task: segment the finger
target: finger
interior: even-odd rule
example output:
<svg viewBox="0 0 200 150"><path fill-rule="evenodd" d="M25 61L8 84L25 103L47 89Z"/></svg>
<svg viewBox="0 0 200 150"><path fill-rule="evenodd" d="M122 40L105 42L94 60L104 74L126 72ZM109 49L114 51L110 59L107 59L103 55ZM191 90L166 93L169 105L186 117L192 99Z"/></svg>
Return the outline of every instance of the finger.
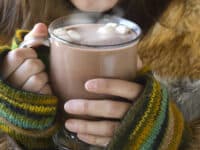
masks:
<svg viewBox="0 0 200 150"><path fill-rule="evenodd" d="M48 77L46 73L44 72L40 72L42 73L39 73L30 77L25 83L22 88L23 89L29 91L35 92L39 92L47 83L48 81Z"/></svg>
<svg viewBox="0 0 200 150"><path fill-rule="evenodd" d="M143 86L139 84L132 82L122 80L114 79L102 79L98 78L100 79L93 79L86 82L85 87L88 91L101 94L105 94L118 96L131 100L133 100L138 97L143 88Z"/></svg>
<svg viewBox="0 0 200 150"><path fill-rule="evenodd" d="M30 59L37 58L37 53L31 48L19 48L21 49L16 49L8 53L3 62L2 69L3 74L2 75L4 79L8 79L6 78L15 71L25 60L29 58Z"/></svg>
<svg viewBox="0 0 200 150"><path fill-rule="evenodd" d="M48 35L48 31L47 26L43 23L39 23L35 24L35 25L31 31L24 37L24 40L28 40L32 38L33 37L47 37Z"/></svg>
<svg viewBox="0 0 200 150"><path fill-rule="evenodd" d="M111 139L111 137L103 137L91 135L85 134L78 134L77 137L81 140L89 144L99 146L106 147L109 143Z"/></svg>
<svg viewBox="0 0 200 150"><path fill-rule="evenodd" d="M26 43L25 46L28 47L38 47L36 46L43 45L45 40L46 38L47 40L48 34L48 30L46 25L42 23L37 23L39 24L36 24L32 30L26 35L24 39L24 43L22 44Z"/></svg>
<svg viewBox="0 0 200 150"><path fill-rule="evenodd" d="M65 126L69 131L74 132L80 134L88 134L92 135L103 136L112 137L116 128L118 127L120 123L119 122L109 121L90 121L74 119L70 119L66 121Z"/></svg>
<svg viewBox="0 0 200 150"><path fill-rule="evenodd" d="M66 102L64 106L65 111L72 114L81 115L85 115L99 117L110 118L121 119L127 111L131 105L131 104L124 102L120 102L109 100L70 100Z"/></svg>
<svg viewBox="0 0 200 150"><path fill-rule="evenodd" d="M22 87L24 84L28 79L30 77L43 71L45 67L41 60L37 59L29 59L25 60L23 64L8 78L8 82L12 83L14 86L18 87Z"/></svg>
<svg viewBox="0 0 200 150"><path fill-rule="evenodd" d="M40 91L39 93L42 94L47 94L51 95L52 93L52 92L51 88L49 84L46 84Z"/></svg>

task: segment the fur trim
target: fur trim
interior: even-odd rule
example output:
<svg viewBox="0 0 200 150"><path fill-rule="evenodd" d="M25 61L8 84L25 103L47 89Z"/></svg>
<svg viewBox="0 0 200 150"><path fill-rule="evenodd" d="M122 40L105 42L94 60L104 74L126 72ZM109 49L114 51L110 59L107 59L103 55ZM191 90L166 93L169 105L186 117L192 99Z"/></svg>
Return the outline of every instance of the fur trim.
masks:
<svg viewBox="0 0 200 150"><path fill-rule="evenodd" d="M192 80L188 78L187 78L180 80L176 80L168 79L164 78L164 79L155 74L154 73L155 78L159 81L166 86L170 94L170 97L175 101L177 105L180 109L183 114L184 118L188 121L194 120L199 118L200 116L200 80Z"/></svg>
<svg viewBox="0 0 200 150"><path fill-rule="evenodd" d="M142 60L144 65L149 65L152 70L156 72L159 76L164 77L170 78L177 79L188 77L192 79L199 79L200 77L200 31L199 29L200 25L200 0L172 0L170 4L159 21L154 26L149 32L141 41L139 44L139 54Z"/></svg>
<svg viewBox="0 0 200 150"><path fill-rule="evenodd" d="M0 149L3 150L22 150L11 137L10 138L8 134L7 136L7 134L2 132L1 130L0 133Z"/></svg>

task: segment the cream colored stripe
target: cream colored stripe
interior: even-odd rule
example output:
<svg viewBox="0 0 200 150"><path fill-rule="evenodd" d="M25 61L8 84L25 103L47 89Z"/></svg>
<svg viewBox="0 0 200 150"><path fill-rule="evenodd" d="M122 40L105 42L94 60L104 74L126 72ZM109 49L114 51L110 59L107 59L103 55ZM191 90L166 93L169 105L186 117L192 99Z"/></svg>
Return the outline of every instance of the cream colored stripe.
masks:
<svg viewBox="0 0 200 150"><path fill-rule="evenodd" d="M168 147L170 143L173 138L174 130L174 116L172 110L172 109L169 105L169 118L168 123L169 123L167 127L167 130L163 139L161 143L161 145L159 149L160 150L168 150Z"/></svg>

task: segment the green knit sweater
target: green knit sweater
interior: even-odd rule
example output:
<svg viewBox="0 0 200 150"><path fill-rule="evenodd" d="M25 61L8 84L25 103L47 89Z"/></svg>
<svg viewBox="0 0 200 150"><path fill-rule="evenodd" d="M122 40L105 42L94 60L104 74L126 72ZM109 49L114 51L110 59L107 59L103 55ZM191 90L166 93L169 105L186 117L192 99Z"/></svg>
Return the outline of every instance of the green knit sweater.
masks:
<svg viewBox="0 0 200 150"><path fill-rule="evenodd" d="M179 148L184 141L185 129L184 121L182 115L177 108L169 99L167 91L164 86L160 85L152 76L150 72L140 73L140 76L137 81L145 85L145 89L141 95L132 106L126 114L121 122L121 126L117 129L113 138L106 149L111 150L154 150L158 149L163 150L175 150ZM47 95L42 95L17 89L8 84L5 80L0 79L0 129L7 133L21 145L26 149L49 149L54 147L51 138L58 129L58 125L56 117L57 111L57 99L55 96ZM17 48L27 31L18 30L14 39L11 47L7 46L0 47L0 63L9 50ZM47 57L45 52L37 51L40 58L44 61Z"/></svg>

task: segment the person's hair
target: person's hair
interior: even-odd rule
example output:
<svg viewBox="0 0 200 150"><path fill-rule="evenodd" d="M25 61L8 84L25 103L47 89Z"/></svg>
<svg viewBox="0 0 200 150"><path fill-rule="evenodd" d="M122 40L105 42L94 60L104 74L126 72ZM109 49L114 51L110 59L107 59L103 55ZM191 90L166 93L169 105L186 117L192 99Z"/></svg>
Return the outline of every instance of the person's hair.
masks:
<svg viewBox="0 0 200 150"><path fill-rule="evenodd" d="M54 19L62 15L67 14L69 5L68 6L67 0L1 0L0 3L0 35L1 39L0 40L4 40L4 42L6 42L10 40L14 33L17 28L27 29L31 29L35 23L42 22L48 24Z"/></svg>
<svg viewBox="0 0 200 150"><path fill-rule="evenodd" d="M71 0L1 0L0 3L0 41L3 40L6 42L12 38L14 33L17 28L27 29L31 29L35 23L42 22L48 24L53 20L58 17L67 14L68 10L73 7L69 2ZM156 19L162 12L167 4L171 0L152 0L148 2L150 0L120 0L118 7L122 8L125 17L138 23L142 28L145 33L149 27L154 23Z"/></svg>
<svg viewBox="0 0 200 150"><path fill-rule="evenodd" d="M65 15L69 12L67 11L73 7L69 2L71 0L0 0L0 37L2 37L5 42L10 40L14 33L17 28L31 29L35 23L39 22L43 22L48 24L57 17ZM120 0L119 5L124 11L124 16L129 19L134 21L139 24L142 28L145 33L154 23L158 21L163 12L171 1L177 1L183 4L183 0ZM192 150L198 149L200 140L200 119L194 122L190 122L189 127L192 137L188 142L187 148ZM159 20L169 25L179 19L171 20L166 19L165 21ZM162 23L158 25L160 26L156 26L154 30L160 33ZM179 15L183 13L184 9L179 9ZM151 53L156 56L153 49L146 49L149 51L153 50ZM167 38L168 35L164 34L163 33L162 37ZM176 18L180 16L170 15L170 16ZM147 58L156 58L154 57L149 57L149 54ZM154 42L158 42L155 39ZM154 43L150 41L150 44ZM177 43L173 45L177 46ZM166 47L168 51L168 47L166 46ZM179 6L179 3L176 5ZM173 11L170 13L174 13Z"/></svg>
<svg viewBox="0 0 200 150"><path fill-rule="evenodd" d="M122 7L124 11L124 16L128 19L135 21L138 25L139 24L142 29L144 34L149 30L149 28L157 22L159 18L165 10L170 2L172 1L170 0L129 0L128 4L126 0L121 0L120 7Z"/></svg>

